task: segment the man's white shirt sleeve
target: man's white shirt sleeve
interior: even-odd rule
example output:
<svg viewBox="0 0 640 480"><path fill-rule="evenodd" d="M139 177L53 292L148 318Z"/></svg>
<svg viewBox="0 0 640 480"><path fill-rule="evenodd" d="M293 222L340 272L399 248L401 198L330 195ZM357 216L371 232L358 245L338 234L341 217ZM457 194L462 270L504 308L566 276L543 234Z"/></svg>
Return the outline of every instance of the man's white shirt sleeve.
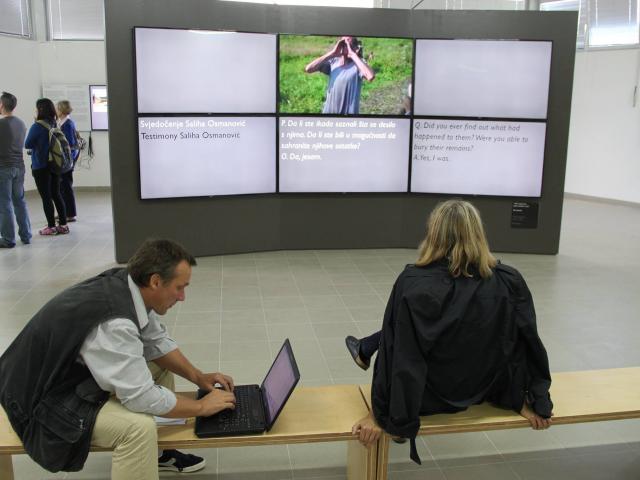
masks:
<svg viewBox="0 0 640 480"><path fill-rule="evenodd" d="M177 400L174 393L169 389L155 384L146 362L157 359L176 349L177 345L167 334L165 327L161 324L157 315L153 312L147 313L138 289L129 277L129 283L138 321L141 327L140 332L132 320L121 318L104 321L91 331L81 348L79 356L90 371L100 388L115 395L124 407L132 411L161 416L167 413L175 407Z"/></svg>

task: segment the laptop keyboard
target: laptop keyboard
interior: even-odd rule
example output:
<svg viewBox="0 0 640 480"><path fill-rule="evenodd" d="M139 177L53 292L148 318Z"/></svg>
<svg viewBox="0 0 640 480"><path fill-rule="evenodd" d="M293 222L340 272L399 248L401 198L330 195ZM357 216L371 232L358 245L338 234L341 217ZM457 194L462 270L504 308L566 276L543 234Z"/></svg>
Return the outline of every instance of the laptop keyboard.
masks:
<svg viewBox="0 0 640 480"><path fill-rule="evenodd" d="M224 411L219 414L219 422L218 424L222 431L233 431L243 427L254 428L263 426L259 418L257 418L251 410L251 387L247 386L239 386L234 389L234 393L236 398L236 408L233 410L228 410ZM254 387L252 391L259 392Z"/></svg>

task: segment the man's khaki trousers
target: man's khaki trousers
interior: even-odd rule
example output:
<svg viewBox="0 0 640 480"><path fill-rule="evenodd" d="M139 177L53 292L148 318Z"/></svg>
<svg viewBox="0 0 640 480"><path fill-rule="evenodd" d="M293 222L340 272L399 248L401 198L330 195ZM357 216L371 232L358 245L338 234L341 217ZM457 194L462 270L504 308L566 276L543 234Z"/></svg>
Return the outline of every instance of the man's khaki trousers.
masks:
<svg viewBox="0 0 640 480"><path fill-rule="evenodd" d="M113 449L111 480L159 480L158 461L157 429L153 416L148 414L132 412L122 405L113 395L102 408L98 414L93 432L91 446ZM156 384L161 385L174 391L175 387L173 374L161 369L152 362L148 364Z"/></svg>

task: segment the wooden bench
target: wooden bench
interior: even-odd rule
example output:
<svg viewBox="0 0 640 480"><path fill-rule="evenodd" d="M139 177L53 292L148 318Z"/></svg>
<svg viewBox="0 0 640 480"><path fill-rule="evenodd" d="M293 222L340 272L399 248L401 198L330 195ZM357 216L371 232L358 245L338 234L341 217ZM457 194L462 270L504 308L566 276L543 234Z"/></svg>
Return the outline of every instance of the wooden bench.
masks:
<svg viewBox="0 0 640 480"><path fill-rule="evenodd" d="M347 475L350 480L373 480L376 476L377 445L366 449L353 439L351 432L353 424L368 413L368 408L357 385L335 385L316 387L300 387L295 390L271 431L263 434L201 439L194 435L193 427L194 419L189 419L186 425L158 427L159 448L191 449L301 443L340 441L348 441L347 464ZM22 443L10 426L4 410L0 407L0 480L13 480L12 455L25 453ZM91 451L105 451L92 448Z"/></svg>
<svg viewBox="0 0 640 480"><path fill-rule="evenodd" d="M555 373L552 377L551 395L554 405L553 425L640 418L640 367ZM493 407L487 404L480 404L456 414L442 414L422 417L419 435L439 434L496 430L530 427L529 422L514 412ZM390 435L384 434L378 443L377 478L383 480L387 478ZM367 404L371 406L370 385L361 385L360 387Z"/></svg>

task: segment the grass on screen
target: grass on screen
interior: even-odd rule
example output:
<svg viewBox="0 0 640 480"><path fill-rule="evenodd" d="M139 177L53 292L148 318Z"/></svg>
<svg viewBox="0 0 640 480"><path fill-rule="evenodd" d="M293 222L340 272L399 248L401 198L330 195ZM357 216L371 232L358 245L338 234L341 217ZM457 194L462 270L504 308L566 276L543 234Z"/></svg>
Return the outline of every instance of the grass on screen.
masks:
<svg viewBox="0 0 640 480"><path fill-rule="evenodd" d="M280 35L280 44L279 85L280 89L280 112L298 114L322 112L328 80L328 76L320 72L305 74L304 69L307 64L331 49L339 37L286 35ZM359 39L363 47L363 57L375 72L376 76L372 82L363 80L360 103L360 114L396 115L401 113L402 101L407 92L407 87L411 80L412 60L412 41L408 39L373 38L364 37Z"/></svg>

